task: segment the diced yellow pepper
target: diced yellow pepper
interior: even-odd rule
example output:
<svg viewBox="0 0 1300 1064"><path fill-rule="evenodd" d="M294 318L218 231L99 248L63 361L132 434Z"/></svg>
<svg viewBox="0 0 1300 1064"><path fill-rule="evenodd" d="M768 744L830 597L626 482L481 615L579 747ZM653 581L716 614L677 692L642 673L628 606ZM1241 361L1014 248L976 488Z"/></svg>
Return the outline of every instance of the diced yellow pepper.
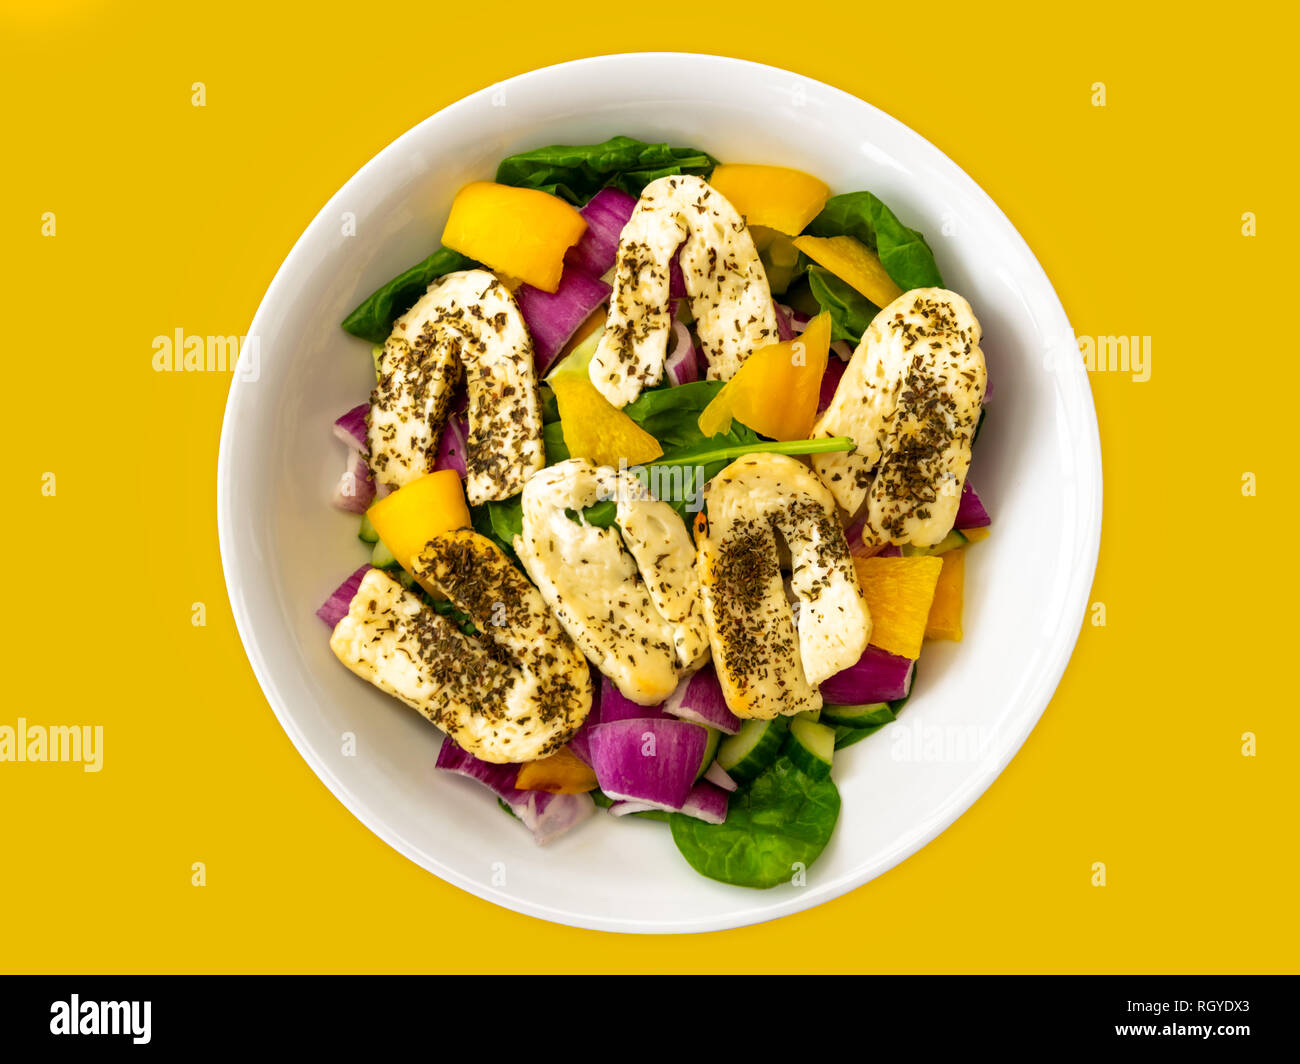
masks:
<svg viewBox="0 0 1300 1064"><path fill-rule="evenodd" d="M961 530L961 534L970 542L978 542L988 538L991 530L988 526L966 529Z"/></svg>
<svg viewBox="0 0 1300 1064"><path fill-rule="evenodd" d="M854 563L873 624L870 643L888 652L915 660L919 656L938 580L943 567L943 558L931 556L903 556L899 557L856 557Z"/></svg>
<svg viewBox="0 0 1300 1064"><path fill-rule="evenodd" d="M433 472L412 481L372 505L366 512L380 539L406 571L414 575L412 561L431 539L440 533L460 528L470 527L471 523L460 476L453 470L446 469Z"/></svg>
<svg viewBox="0 0 1300 1064"><path fill-rule="evenodd" d="M744 216L750 226L764 226L792 236L798 233L820 213L830 195L830 188L817 177L796 169L758 164L725 164L716 167L709 179L710 185L719 192Z"/></svg>
<svg viewBox="0 0 1300 1064"><path fill-rule="evenodd" d="M553 375L549 380L556 397L565 444L572 457L585 458L599 465L618 467L621 458L630 466L645 463L662 456L663 451L658 441L633 421L626 413L609 403L585 374L565 372Z"/></svg>
<svg viewBox="0 0 1300 1064"><path fill-rule="evenodd" d="M515 787L521 790L537 790L557 794L574 794L588 792L596 788L598 782L594 771L574 753L567 745L548 757L522 765L516 778Z"/></svg>
<svg viewBox="0 0 1300 1064"><path fill-rule="evenodd" d="M463 187L454 199L442 238L443 245L480 262L494 270L548 292L555 292L560 284L565 252L580 239L586 228L586 221L576 209L562 199L539 190L513 187L489 182L474 182Z"/></svg>
<svg viewBox="0 0 1300 1064"><path fill-rule="evenodd" d="M946 552L940 557L942 568L936 587L925 631L925 638L932 639L962 641L965 547Z"/></svg>
<svg viewBox="0 0 1300 1064"><path fill-rule="evenodd" d="M880 308L886 307L904 292L889 276L876 253L854 237L842 236L823 238L802 235L794 241L795 246L856 290Z"/></svg>
<svg viewBox="0 0 1300 1064"><path fill-rule="evenodd" d="M764 347L754 352L700 414L697 425L704 435L711 436L727 431L733 418L760 434L776 440L789 441L807 439L813 427L822 378L826 369L831 333L831 318L824 312L812 320L802 334L793 339Z"/></svg>

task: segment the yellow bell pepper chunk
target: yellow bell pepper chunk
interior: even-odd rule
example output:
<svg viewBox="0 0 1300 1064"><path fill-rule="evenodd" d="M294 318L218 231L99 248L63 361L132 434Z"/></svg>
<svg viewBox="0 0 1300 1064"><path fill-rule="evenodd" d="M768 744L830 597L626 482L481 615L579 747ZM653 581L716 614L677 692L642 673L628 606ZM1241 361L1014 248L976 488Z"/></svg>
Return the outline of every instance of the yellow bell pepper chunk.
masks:
<svg viewBox="0 0 1300 1064"><path fill-rule="evenodd" d="M825 238L802 236L794 241L795 246L856 290L880 308L886 307L904 292L889 276L876 253L860 241L850 236L840 236Z"/></svg>
<svg viewBox="0 0 1300 1064"><path fill-rule="evenodd" d="M822 313L812 320L802 334L793 339L764 347L754 352L700 414L697 425L704 435L713 436L727 431L733 418L760 434L775 440L790 441L807 439L813 427L822 378L826 369L831 333L831 321L828 314Z"/></svg>
<svg viewBox="0 0 1300 1064"><path fill-rule="evenodd" d="M899 557L858 557L853 560L860 584L873 623L870 643L888 652L915 660L919 657L938 580L943 567L943 558L931 556L903 556Z"/></svg>
<svg viewBox="0 0 1300 1064"><path fill-rule="evenodd" d="M830 188L817 177L796 169L758 164L726 164L716 167L708 183L720 193L744 216L750 226L764 226L792 236L802 231L821 211L830 195Z"/></svg>
<svg viewBox="0 0 1300 1064"><path fill-rule="evenodd" d="M587 375L574 372L554 374L549 380L556 397L565 444L572 457L585 458L599 465L618 467L621 458L630 466L651 461L662 456L663 451L658 441L621 410L610 403L591 382Z"/></svg>
<svg viewBox="0 0 1300 1064"><path fill-rule="evenodd" d="M586 221L576 209L560 198L541 191L486 182L474 182L463 187L454 199L442 237L443 245L476 260L497 271L551 293L559 287L565 252L580 239L586 228Z"/></svg>
<svg viewBox="0 0 1300 1064"><path fill-rule="evenodd" d="M415 576L411 562L435 535L455 529L470 527L471 523L461 479L453 469L434 471L415 480L371 505L367 514L380 539L405 570Z"/></svg>
<svg viewBox="0 0 1300 1064"><path fill-rule="evenodd" d="M988 538L991 530L988 526L961 530L961 534L970 542L978 542Z"/></svg>
<svg viewBox="0 0 1300 1064"><path fill-rule="evenodd" d="M925 638L930 639L961 641L964 586L965 548L959 548L940 555L942 568L936 587L925 631Z"/></svg>
<svg viewBox="0 0 1300 1064"><path fill-rule="evenodd" d="M537 790L557 794L572 794L588 792L596 788L598 781L593 770L565 745L550 756L522 765L516 778L515 787L521 790Z"/></svg>

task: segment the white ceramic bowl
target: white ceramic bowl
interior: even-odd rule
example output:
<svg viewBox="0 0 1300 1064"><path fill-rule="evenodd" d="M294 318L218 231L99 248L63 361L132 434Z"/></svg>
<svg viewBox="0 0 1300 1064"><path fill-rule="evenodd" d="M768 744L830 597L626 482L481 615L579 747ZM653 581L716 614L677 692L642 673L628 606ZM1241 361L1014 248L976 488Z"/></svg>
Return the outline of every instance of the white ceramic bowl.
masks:
<svg viewBox="0 0 1300 1064"><path fill-rule="evenodd" d="M218 510L223 565L237 628L267 699L304 759L359 820L404 855L450 883L510 909L577 926L635 932L703 931L759 922L816 905L866 883L932 840L972 804L1016 753L1045 708L1069 659L1083 616L1097 557L1101 515L1100 448L1090 392L1067 317L1036 259L1006 217L961 169L921 137L859 99L789 72L732 59L686 54L637 54L588 59L536 71L484 89L422 122L369 161L321 210L281 266L251 325L260 347L256 374L236 374L225 416L219 457ZM364 295L435 248L452 196L465 181L492 177L499 158L548 143L592 143L616 134L701 147L724 161L772 162L808 170L842 192L869 188L929 238L948 285L968 297L983 324L994 393L971 475L994 519L994 534L969 557L964 643L927 645L916 691L899 721L838 756L835 771L844 806L833 840L802 885L757 892L702 879L678 854L663 823L616 821L604 814L545 848L505 817L486 789L433 769L440 734L417 714L356 679L333 658L315 609L339 581L365 560L353 517L331 510L328 500L344 458L330 422L367 395L373 379L368 346L341 331L339 321ZM346 732L356 734L356 757L341 754ZM344 235L344 212L355 216L355 236Z"/></svg>

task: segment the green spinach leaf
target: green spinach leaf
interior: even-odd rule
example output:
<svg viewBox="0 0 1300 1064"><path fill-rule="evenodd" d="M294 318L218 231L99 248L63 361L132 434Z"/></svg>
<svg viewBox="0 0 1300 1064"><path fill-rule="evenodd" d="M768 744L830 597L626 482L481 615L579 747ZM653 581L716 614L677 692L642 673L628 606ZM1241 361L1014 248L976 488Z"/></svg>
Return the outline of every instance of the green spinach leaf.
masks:
<svg viewBox="0 0 1300 1064"><path fill-rule="evenodd" d="M423 261L411 267L375 291L344 319L342 326L347 332L373 343L383 344L389 336L394 321L417 301L432 281L448 273L471 268L478 263L450 249L440 248Z"/></svg>
<svg viewBox="0 0 1300 1064"><path fill-rule="evenodd" d="M539 189L561 197L578 206L584 205L600 188L611 186L636 197L649 182L665 176L688 174L708 177L718 162L700 149L648 143L625 136L616 136L600 144L576 146L553 145L509 156L499 164L495 180L503 184Z"/></svg>
<svg viewBox="0 0 1300 1064"><path fill-rule="evenodd" d="M862 191L835 196L829 199L821 212L806 228L806 234L823 237L846 235L854 237L876 251L887 273L904 291L921 287L943 287L943 280L931 250L920 232L904 226L889 208L871 192Z"/></svg>
<svg viewBox="0 0 1300 1064"><path fill-rule="evenodd" d="M865 331L879 310L875 305L845 282L824 268L810 265L808 273L809 287L820 308L830 314L832 325L832 341L846 340L856 347Z"/></svg>
<svg viewBox="0 0 1300 1064"><path fill-rule="evenodd" d="M840 796L831 778L816 780L799 769L784 754L750 784L732 795L726 822L715 826L682 814L674 813L668 817L674 841L689 864L703 876L738 886L769 888L792 880L798 864L809 868L827 845L839 814Z"/></svg>

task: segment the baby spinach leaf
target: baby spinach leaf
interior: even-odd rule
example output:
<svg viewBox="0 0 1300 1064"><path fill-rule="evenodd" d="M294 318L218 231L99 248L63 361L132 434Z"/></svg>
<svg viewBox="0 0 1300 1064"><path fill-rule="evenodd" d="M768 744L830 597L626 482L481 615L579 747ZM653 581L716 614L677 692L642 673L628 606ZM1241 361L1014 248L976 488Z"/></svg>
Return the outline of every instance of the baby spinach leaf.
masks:
<svg viewBox="0 0 1300 1064"><path fill-rule="evenodd" d="M823 237L846 235L854 237L876 251L887 273L904 291L921 287L943 287L943 280L931 250L920 232L904 226L889 208L871 192L863 191L831 197L821 212L805 229L806 234Z"/></svg>
<svg viewBox="0 0 1300 1064"><path fill-rule="evenodd" d="M840 810L840 796L831 778L817 780L802 771L784 754L750 784L732 795L726 822L715 826L682 814L670 814L669 821L674 841L689 864L700 874L729 884L765 889L792 880L798 864L809 868L828 844Z"/></svg>
<svg viewBox="0 0 1300 1064"><path fill-rule="evenodd" d="M553 145L509 156L499 164L496 181L503 184L539 189L561 197L580 207L603 187L611 186L637 197L647 183L665 176L689 174L708 177L718 162L700 149L648 143L625 136L616 136L600 144L576 146Z"/></svg>
<svg viewBox="0 0 1300 1064"><path fill-rule="evenodd" d="M394 321L417 301L432 281L448 273L475 267L477 263L455 251L445 248L440 248L423 261L411 267L375 291L344 319L342 326L347 332L373 343L382 344L388 338Z"/></svg>
<svg viewBox="0 0 1300 1064"><path fill-rule="evenodd" d="M821 309L829 313L832 321L832 341L846 340L855 346L859 343L863 334L879 310L875 305L845 282L822 267L810 266L808 273L808 284Z"/></svg>

